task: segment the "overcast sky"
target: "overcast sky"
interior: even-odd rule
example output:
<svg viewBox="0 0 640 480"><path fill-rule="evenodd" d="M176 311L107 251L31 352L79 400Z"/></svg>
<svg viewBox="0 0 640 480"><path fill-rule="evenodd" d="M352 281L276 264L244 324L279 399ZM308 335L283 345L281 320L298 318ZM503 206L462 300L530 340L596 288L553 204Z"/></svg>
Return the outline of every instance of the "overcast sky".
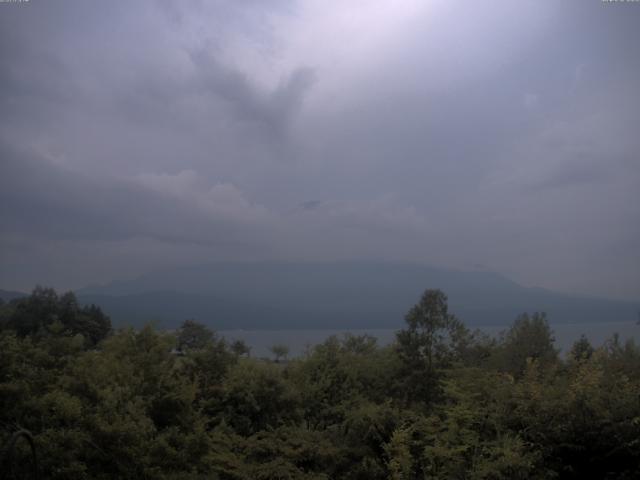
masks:
<svg viewBox="0 0 640 480"><path fill-rule="evenodd" d="M0 5L0 288L30 290L37 282L66 289L133 276L160 268L221 260L312 260L367 259L416 262L461 269L485 269L500 272L521 283L576 293L639 299L640 290L640 4L591 0L465 0L328 0L104 1L34 0Z"/></svg>

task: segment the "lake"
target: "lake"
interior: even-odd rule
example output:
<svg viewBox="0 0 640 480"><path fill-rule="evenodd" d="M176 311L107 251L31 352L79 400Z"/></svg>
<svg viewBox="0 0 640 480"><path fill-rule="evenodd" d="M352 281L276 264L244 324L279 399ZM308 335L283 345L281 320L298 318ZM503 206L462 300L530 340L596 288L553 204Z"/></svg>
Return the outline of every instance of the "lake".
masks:
<svg viewBox="0 0 640 480"><path fill-rule="evenodd" d="M229 340L242 340L250 346L252 356L263 357L271 357L270 347L277 344L287 345L290 350L290 357L301 356L311 347L322 342L332 335L342 336L347 333L358 335L368 334L377 338L380 345L385 345L394 341L396 329L296 329L294 330L223 330L218 333ZM600 346L615 333L619 334L622 342L633 337L637 342L640 337L640 326L635 322L610 322L606 323L550 324L554 333L556 346L564 352L568 351L573 343L583 334L587 337L594 346ZM482 326L476 328L490 335L496 336L508 327L504 326Z"/></svg>

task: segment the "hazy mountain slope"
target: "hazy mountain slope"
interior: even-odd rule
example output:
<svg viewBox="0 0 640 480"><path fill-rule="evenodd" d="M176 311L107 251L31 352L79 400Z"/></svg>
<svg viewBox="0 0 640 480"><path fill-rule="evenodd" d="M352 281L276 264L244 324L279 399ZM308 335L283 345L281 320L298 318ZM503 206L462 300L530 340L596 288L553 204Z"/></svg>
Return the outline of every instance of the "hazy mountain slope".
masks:
<svg viewBox="0 0 640 480"><path fill-rule="evenodd" d="M1 299L6 302L10 301L17 298L21 298L27 296L28 294L23 292L15 291L4 290L0 289L0 299Z"/></svg>
<svg viewBox="0 0 640 480"><path fill-rule="evenodd" d="M413 265L358 262L335 263L223 263L161 271L132 280L82 289L77 292L82 302L99 304L110 314L116 324L141 322L154 319L166 326L174 326L186 318L195 318L218 328L396 328L402 325L404 314L417 300L425 288L440 288L448 294L451 310L469 325L498 325L510 323L520 312L546 311L554 323L570 323L614 321L633 321L640 309L640 303L570 296L539 289L525 288L499 274L488 272L464 272Z"/></svg>

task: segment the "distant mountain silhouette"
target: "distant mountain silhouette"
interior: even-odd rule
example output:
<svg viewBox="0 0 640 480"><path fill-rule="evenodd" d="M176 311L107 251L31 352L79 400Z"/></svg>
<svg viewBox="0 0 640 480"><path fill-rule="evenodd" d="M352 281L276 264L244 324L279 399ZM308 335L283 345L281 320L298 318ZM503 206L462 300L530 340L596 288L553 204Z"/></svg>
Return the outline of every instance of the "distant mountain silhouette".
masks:
<svg viewBox="0 0 640 480"><path fill-rule="evenodd" d="M152 320L167 328L175 327L184 319L193 318L217 329L352 328L400 328L403 324L404 315L418 300L421 293L428 288L441 288L449 297L450 310L470 326L509 324L521 312L546 311L552 323L619 322L636 320L640 302L629 302L568 295L537 288L526 288L497 273L482 271L457 271L410 264L357 262L313 263L264 263L221 263L165 270L134 279L81 289L77 293L82 303L94 303L102 307L112 318L115 325L137 325Z"/></svg>
<svg viewBox="0 0 640 480"><path fill-rule="evenodd" d="M0 289L0 297L3 301L8 302L14 299L23 297L28 296L28 294L23 292L16 291L12 291L4 290Z"/></svg>

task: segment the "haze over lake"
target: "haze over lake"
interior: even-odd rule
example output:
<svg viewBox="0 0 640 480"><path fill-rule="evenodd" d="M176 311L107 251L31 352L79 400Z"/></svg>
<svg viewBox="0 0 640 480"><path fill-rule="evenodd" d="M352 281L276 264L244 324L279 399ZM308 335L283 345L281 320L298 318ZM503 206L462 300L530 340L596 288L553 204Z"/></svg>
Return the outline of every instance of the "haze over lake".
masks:
<svg viewBox="0 0 640 480"><path fill-rule="evenodd" d="M360 335L370 335L376 338L379 345L386 345L395 341L396 329L369 329L347 330L332 329L321 330L311 329L309 330L224 330L217 332L229 341L238 340L244 340L251 348L251 354L258 357L272 357L271 347L275 345L284 345L290 348L290 357L303 356L311 351L312 347L323 342L332 335L342 338L345 334ZM564 355L570 349L574 342L584 335L593 345L600 346L612 338L615 333L619 334L620 342L624 343L628 339L640 340L640 325L634 322L614 322L610 323L556 324L550 323L555 336L555 345ZM489 335L496 337L507 328L503 326L478 326L479 330Z"/></svg>

